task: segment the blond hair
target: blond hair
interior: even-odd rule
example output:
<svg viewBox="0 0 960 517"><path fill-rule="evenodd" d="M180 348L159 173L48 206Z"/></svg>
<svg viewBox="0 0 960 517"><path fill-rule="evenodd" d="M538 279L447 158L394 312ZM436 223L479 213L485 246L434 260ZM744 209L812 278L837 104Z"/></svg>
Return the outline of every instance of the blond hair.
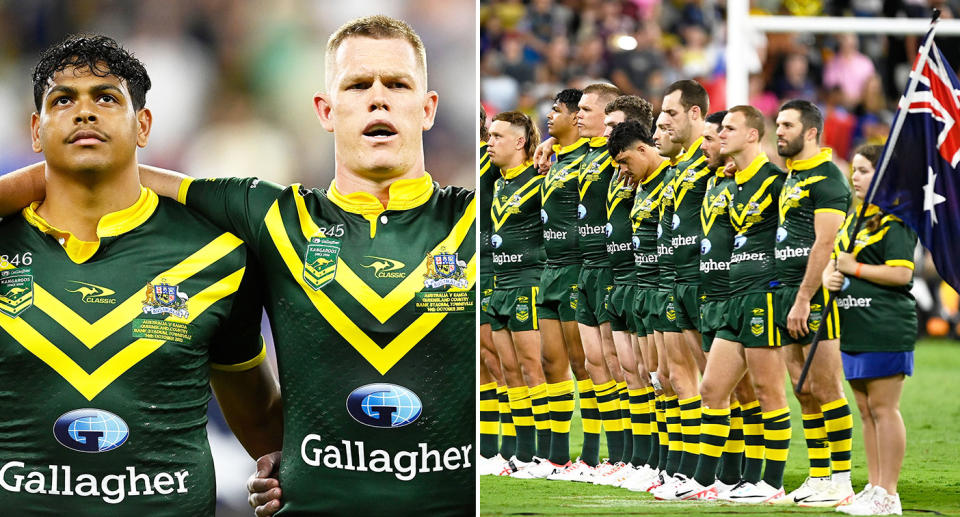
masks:
<svg viewBox="0 0 960 517"><path fill-rule="evenodd" d="M423 84L426 89L427 68L425 48L421 39L409 24L401 20L382 15L373 15L355 19L344 24L331 35L327 43L325 59L325 69L328 81L333 77L336 60L336 52L345 40L352 37L365 37L375 39L402 39L409 43L413 49L417 60L418 67L423 73Z"/></svg>

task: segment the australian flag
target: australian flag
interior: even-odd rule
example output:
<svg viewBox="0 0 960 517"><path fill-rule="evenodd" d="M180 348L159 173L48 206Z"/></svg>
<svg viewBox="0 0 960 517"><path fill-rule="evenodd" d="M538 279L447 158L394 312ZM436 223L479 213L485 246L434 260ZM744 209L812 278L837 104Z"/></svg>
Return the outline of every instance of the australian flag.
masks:
<svg viewBox="0 0 960 517"><path fill-rule="evenodd" d="M932 28L924 40L914 65L905 95L901 98L889 140L880 159L878 173L874 178L872 203L900 218L917 233L921 242L931 253L940 276L955 289L960 290L960 166L960 84L952 68L934 42Z"/></svg>

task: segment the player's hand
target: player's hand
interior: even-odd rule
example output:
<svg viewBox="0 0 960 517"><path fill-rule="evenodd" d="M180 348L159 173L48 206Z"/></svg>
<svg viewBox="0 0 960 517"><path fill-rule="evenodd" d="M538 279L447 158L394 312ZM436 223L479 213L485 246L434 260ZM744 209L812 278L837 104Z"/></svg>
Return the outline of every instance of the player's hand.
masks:
<svg viewBox="0 0 960 517"><path fill-rule="evenodd" d="M724 176L729 178L734 177L737 170L737 167L734 161L731 158L726 164L723 170Z"/></svg>
<svg viewBox="0 0 960 517"><path fill-rule="evenodd" d="M557 141L552 136L538 145L534 153L533 160L535 166L541 174L545 173L549 170L551 163L551 159L553 155L553 151L552 147Z"/></svg>
<svg viewBox="0 0 960 517"><path fill-rule="evenodd" d="M809 333L807 322L810 312L809 302L802 300L796 300L789 312L787 318L787 326L788 332L792 338L796 339L800 337L805 336Z"/></svg>
<svg viewBox="0 0 960 517"><path fill-rule="evenodd" d="M281 491L279 482L276 478L281 458L281 452L277 451L260 457L257 461L257 471L248 479L247 488L249 493L248 502L254 509L257 517L270 517L281 508Z"/></svg>
<svg viewBox="0 0 960 517"><path fill-rule="evenodd" d="M830 291L835 292L839 291L842 287L845 280L845 276L841 273L835 270L828 275L825 275L823 285Z"/></svg>
<svg viewBox="0 0 960 517"><path fill-rule="evenodd" d="M846 274L853 274L857 266L857 262L854 258L852 254L842 252L838 254L836 268L840 272Z"/></svg>

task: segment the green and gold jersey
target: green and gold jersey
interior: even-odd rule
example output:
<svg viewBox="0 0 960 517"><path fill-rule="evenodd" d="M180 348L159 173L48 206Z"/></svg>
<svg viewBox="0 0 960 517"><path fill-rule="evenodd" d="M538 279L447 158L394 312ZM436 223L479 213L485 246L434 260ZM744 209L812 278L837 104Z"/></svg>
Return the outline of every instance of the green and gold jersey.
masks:
<svg viewBox="0 0 960 517"><path fill-rule="evenodd" d="M726 178L722 168L711 175L707 183L707 189L702 201L699 217L703 237L700 244L699 268L700 272L700 294L710 297L726 298L730 290L729 277L731 253L734 235L729 214L733 193L738 189L734 178Z"/></svg>
<svg viewBox="0 0 960 517"><path fill-rule="evenodd" d="M493 250L489 240L492 234L492 221L490 216L493 196L493 190L496 180L500 175L499 169L490 162L486 142L480 142L480 161L478 187L476 195L479 201L479 223L480 229L479 270L482 277L492 276L493 272L492 254Z"/></svg>
<svg viewBox="0 0 960 517"><path fill-rule="evenodd" d="M497 288L510 288L534 286L539 284L543 266L543 241L541 217L540 188L544 177L538 173L530 161L502 172L495 185L492 210L493 230L491 241L494 249L493 258Z"/></svg>
<svg viewBox="0 0 960 517"><path fill-rule="evenodd" d="M733 295L768 291L775 278L774 260L775 238L778 219L777 203L784 180L783 172L770 162L764 153L760 153L746 169L735 172L736 189L733 193L729 214L734 234L730 260L729 293Z"/></svg>
<svg viewBox="0 0 960 517"><path fill-rule="evenodd" d="M657 243L657 229L659 225L659 207L663 190L663 180L666 170L669 165L669 160L664 160L638 187L630 214L632 229L632 241L634 253L634 260L637 278L637 285L642 288L656 288L658 284Z"/></svg>
<svg viewBox="0 0 960 517"><path fill-rule="evenodd" d="M284 505L278 516L360 513L375 515L420 512L431 515L473 513L475 486L474 454L475 384L464 380L464 373L475 370L476 205L473 193L458 187L440 188L426 175L391 183L387 206L367 192L341 193L334 181L328 190L285 187L254 178L184 181L178 198L242 238L259 258L265 277L267 309L276 345L284 408L284 449L279 473Z"/></svg>
<svg viewBox="0 0 960 517"><path fill-rule="evenodd" d="M702 230L699 216L707 182L711 175L701 148L702 136L688 149L684 152L676 166L674 211L671 223L671 243L676 282L686 284L698 284L700 280L699 267L699 255Z"/></svg>
<svg viewBox="0 0 960 517"><path fill-rule="evenodd" d="M606 196L609 184L614 173L615 165L607 149L605 137L594 137L589 140L589 150L582 161L578 176L579 198L578 213L579 246L584 267L605 267L609 265L604 228L607 223L606 208Z"/></svg>
<svg viewBox="0 0 960 517"><path fill-rule="evenodd" d="M862 324L849 326L854 327L854 332L843 330L841 334L841 349L846 352L878 351L891 352L912 351L915 345L917 327L916 306L911 290L913 282L899 286L884 286L847 274L840 292L836 296L836 302L839 308L842 328L848 329L847 320L854 320ZM898 266L914 269L914 252L918 239L916 233L895 216L881 213L877 206L869 204L864 214L865 220L857 234L852 251L855 260L864 264ZM846 251L849 245L856 215L855 210L847 218L837 237L835 252ZM878 214L882 216L876 228L868 229L867 220Z"/></svg>
<svg viewBox="0 0 960 517"><path fill-rule="evenodd" d="M614 284L636 284L636 268L632 240L633 230L630 214L637 188L629 183L626 178L619 178L619 167L612 176L607 190L606 201L607 222L604 228L604 233L606 237L606 247L613 274Z"/></svg>
<svg viewBox="0 0 960 517"><path fill-rule="evenodd" d="M261 310L256 272L248 268L246 248L239 239L174 202L143 188L134 206L103 216L98 226L99 241L85 242L51 226L35 212L38 202L0 224L0 402L7 412L0 422L0 500L9 515L135 515L152 516L213 515L215 510L215 477L206 431L210 367L238 371L256 366L266 357L259 331Z"/></svg>
<svg viewBox="0 0 960 517"><path fill-rule="evenodd" d="M831 160L832 150L824 147L815 157L803 160L787 160L788 172L779 199L779 225L776 235L776 279L783 285L797 287L802 283L809 254L815 240L814 218L816 214L829 212L845 215L850 204L851 192L845 176Z"/></svg>
<svg viewBox="0 0 960 517"><path fill-rule="evenodd" d="M557 267L579 264L582 260L578 244L578 224L577 213L579 201L578 180L580 166L589 148L589 139L582 138L567 147L553 146L557 159L550 169L540 186L542 207L541 216L546 264Z"/></svg>
<svg viewBox="0 0 960 517"><path fill-rule="evenodd" d="M676 175L676 161L668 159L668 164L664 170L663 185L660 202L657 232L658 279L659 289L673 289L675 281L675 266L673 258L673 249L671 241L674 216L674 205L676 198L676 192L674 182Z"/></svg>

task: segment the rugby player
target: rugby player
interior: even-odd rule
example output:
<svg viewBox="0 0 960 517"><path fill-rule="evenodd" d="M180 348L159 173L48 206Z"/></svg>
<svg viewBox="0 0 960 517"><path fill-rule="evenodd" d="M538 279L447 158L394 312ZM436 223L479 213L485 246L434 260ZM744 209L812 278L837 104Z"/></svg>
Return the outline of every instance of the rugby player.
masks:
<svg viewBox="0 0 960 517"><path fill-rule="evenodd" d="M282 186L254 178L196 180L167 171L141 167L141 180L163 196L173 197L244 240L263 265L267 307L276 343L284 401L284 448L278 474L283 494L270 474L280 454L261 459L250 489L259 516L275 513L282 495L284 516L354 512L360 500L368 513L461 514L474 511L476 394L472 382L463 382L463 372L475 372L475 302L471 296L476 274L475 233L476 206L472 192L456 187L439 188L424 168L422 133L433 126L438 96L427 88L426 52L419 37L404 21L373 15L346 23L329 38L325 59L326 92L315 94L314 107L323 127L335 135L335 179L326 190ZM20 182L37 185L37 176Z"/></svg>
<svg viewBox="0 0 960 517"><path fill-rule="evenodd" d="M540 281L537 301L544 371L547 382L551 427L550 454L548 460L517 473L514 477L531 479L553 475L570 466L569 445L570 422L574 408L572 370L579 392L584 438L580 460L591 466L599 463L599 443L600 421L592 382L586 369L583 348L576 323L577 287L581 258L577 244L578 236L576 213L579 197L577 182L579 167L589 147L587 138L581 138L575 121L582 90L566 89L557 93L547 120L548 133L557 141L553 148L558 160L550 167L540 186L543 245L546 261Z"/></svg>
<svg viewBox="0 0 960 517"><path fill-rule="evenodd" d="M763 114L751 106L740 105L729 109L723 120L720 135L721 151L733 161L735 189L730 200L729 212L733 233L729 278L729 297L726 319L717 331L700 389L704 405L712 419L710 434L725 439L729 432L730 397L745 371L749 369L762 410L766 464L763 478L757 483L744 482L726 494L725 500L750 503L774 502L784 497L782 480L791 434L789 414L784 387L786 371L777 330L773 324L771 283L773 279L774 244L777 222L777 200L784 180L782 172L768 161L761 148L764 126Z"/></svg>
<svg viewBox="0 0 960 517"><path fill-rule="evenodd" d="M544 434L535 419L549 419L545 378L541 362L539 326L536 299L543 266L543 247L540 216L541 207L539 191L543 176L537 174L531 159L539 138L537 128L529 117L519 112L504 112L495 116L489 130L490 137L488 151L491 162L501 173L494 186L491 214L492 224L493 271L496 277L494 288L487 310L492 320L493 342L501 358L515 354L522 370L511 375L511 368L505 371L512 417L517 436L517 454L505 463L502 474L514 474L535 460L548 462L550 433L548 425Z"/></svg>
<svg viewBox="0 0 960 517"><path fill-rule="evenodd" d="M32 148L46 158L45 197L0 223L0 371L4 383L0 397L8 411L0 426L5 438L0 445L0 500L9 514L27 515L113 515L214 515L216 501L214 471L204 426L211 385L229 424L251 456L257 457L281 446L281 398L259 331L261 309L258 275L242 241L171 200L163 199L139 182L135 149L147 146L153 117L144 100L151 83L144 66L107 36L72 36L42 53L33 75L36 111L31 118ZM18 174L26 184L0 189L0 198L16 201L23 187L44 185Z"/></svg>
<svg viewBox="0 0 960 517"><path fill-rule="evenodd" d="M832 149L818 147L824 118L816 105L804 100L792 100L781 106L777 118L777 153L786 159L788 173L779 201L779 224L776 237L776 270L779 286L775 292L775 321L783 338L789 337L784 353L791 379L795 386L804 365L809 345L819 326L826 325L802 392L795 392L801 408L810 467L809 476L800 487L789 494L788 501L804 506L836 506L851 500L854 494L850 480L850 458L853 421L842 383L838 312L835 306L823 307L824 291L821 287L821 275L829 260L835 237L844 220L851 196L846 177L832 161Z"/></svg>

